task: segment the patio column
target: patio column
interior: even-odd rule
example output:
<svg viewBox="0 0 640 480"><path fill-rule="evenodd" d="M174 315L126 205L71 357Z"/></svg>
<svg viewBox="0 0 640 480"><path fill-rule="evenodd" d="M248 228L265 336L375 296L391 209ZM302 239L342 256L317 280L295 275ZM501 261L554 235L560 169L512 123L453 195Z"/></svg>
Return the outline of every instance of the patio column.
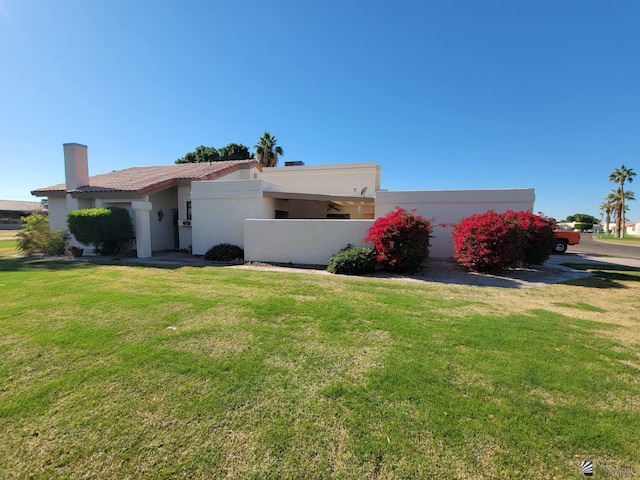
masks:
<svg viewBox="0 0 640 480"><path fill-rule="evenodd" d="M135 226L136 234L137 256L139 258L147 258L152 256L151 241L150 218L149 212L151 211L152 207L151 202L145 201L135 201L130 204L135 214Z"/></svg>

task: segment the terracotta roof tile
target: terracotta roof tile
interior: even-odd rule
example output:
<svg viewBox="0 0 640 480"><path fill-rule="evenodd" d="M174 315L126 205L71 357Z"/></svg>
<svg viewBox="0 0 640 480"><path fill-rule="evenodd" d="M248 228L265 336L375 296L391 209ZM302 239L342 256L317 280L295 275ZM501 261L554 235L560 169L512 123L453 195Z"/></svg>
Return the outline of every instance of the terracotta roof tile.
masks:
<svg viewBox="0 0 640 480"><path fill-rule="evenodd" d="M176 181L181 179L196 180L210 180L227 174L239 169L247 168L251 165L259 165L255 160L240 160L236 161L223 161L210 163L199 163L179 164L163 166L135 167L92 176L89 180L89 185L77 188L74 192L90 193L113 192L130 192L143 195L155 190L175 185ZM65 183L55 185L31 191L35 195L59 192L65 192Z"/></svg>

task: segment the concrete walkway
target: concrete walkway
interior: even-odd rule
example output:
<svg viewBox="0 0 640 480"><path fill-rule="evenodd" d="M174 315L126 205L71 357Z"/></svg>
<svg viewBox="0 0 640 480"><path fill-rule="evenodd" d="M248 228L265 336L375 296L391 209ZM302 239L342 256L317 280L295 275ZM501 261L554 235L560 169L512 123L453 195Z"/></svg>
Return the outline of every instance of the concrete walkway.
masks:
<svg viewBox="0 0 640 480"><path fill-rule="evenodd" d="M457 265L453 259L441 258L429 258L424 269L418 273L409 275L384 272L361 276L365 278L386 279L393 281L405 281L423 283L435 283L506 288L531 288L555 284L591 276L592 274L563 265L573 263L601 265L623 265L640 268L640 260L625 259L605 257L597 257L581 254L566 254L564 255L553 255L544 265L534 268L513 270L494 275L469 272ZM125 264L134 264L154 266L180 266L211 267L271 271L318 275L332 275L319 266L276 265L260 263L239 264L231 265L205 261L202 257L176 252L156 252L152 258L143 259L129 258L119 261Z"/></svg>

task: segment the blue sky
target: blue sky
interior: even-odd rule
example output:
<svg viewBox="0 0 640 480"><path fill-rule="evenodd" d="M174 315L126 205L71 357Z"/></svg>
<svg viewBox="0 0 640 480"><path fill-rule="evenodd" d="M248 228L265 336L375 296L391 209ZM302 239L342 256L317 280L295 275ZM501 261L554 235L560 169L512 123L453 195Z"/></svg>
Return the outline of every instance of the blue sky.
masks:
<svg viewBox="0 0 640 480"><path fill-rule="evenodd" d="M640 2L636 0L421 0L323 0L312 2L296 0L178 0L0 0L0 165L0 199L31 199L30 190L64 181L62 143L76 142L88 145L90 175L133 166L170 164L199 145L219 147L232 142L253 146L266 130L275 135L286 154L281 160L302 160L307 164L375 162L382 166L382 188L398 190L431 190L535 187L536 210L560 219L574 213L599 214L598 206L615 185L608 182L609 173L623 164L640 173ZM640 220L640 207L632 201L629 219ZM626 188L640 192L640 178Z"/></svg>

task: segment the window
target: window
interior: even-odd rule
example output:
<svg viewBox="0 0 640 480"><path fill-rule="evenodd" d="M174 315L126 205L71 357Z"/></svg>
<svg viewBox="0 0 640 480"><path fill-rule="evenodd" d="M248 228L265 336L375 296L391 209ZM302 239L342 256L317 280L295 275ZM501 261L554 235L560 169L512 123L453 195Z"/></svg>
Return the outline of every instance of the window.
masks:
<svg viewBox="0 0 640 480"><path fill-rule="evenodd" d="M190 201L186 201L186 214L187 220L192 220L192 202Z"/></svg>
<svg viewBox="0 0 640 480"><path fill-rule="evenodd" d="M276 210L275 213L275 218L278 219L287 219L288 217L288 211L280 210Z"/></svg>

